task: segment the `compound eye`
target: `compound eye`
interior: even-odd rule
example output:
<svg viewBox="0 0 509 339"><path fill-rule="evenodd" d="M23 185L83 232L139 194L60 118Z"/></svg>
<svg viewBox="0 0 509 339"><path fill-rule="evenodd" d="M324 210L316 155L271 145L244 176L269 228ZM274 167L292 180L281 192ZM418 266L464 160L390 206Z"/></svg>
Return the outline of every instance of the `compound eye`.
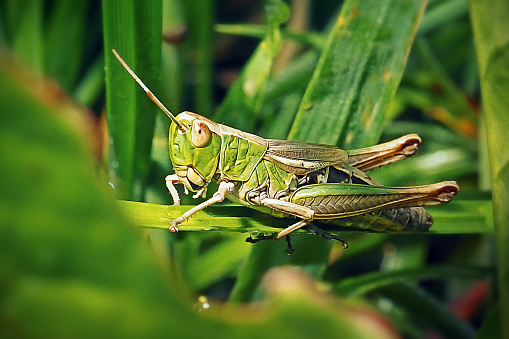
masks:
<svg viewBox="0 0 509 339"><path fill-rule="evenodd" d="M192 130L191 141L193 145L194 146L198 148L206 146L210 141L211 137L211 132L206 123L197 119L193 121L193 126Z"/></svg>

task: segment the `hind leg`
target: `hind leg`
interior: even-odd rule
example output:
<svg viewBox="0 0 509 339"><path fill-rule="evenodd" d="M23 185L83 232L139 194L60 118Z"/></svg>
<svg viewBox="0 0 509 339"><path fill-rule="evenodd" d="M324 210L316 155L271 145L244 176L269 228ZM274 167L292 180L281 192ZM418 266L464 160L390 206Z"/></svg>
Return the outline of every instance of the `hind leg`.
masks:
<svg viewBox="0 0 509 339"><path fill-rule="evenodd" d="M345 249L349 247L346 241L343 237L332 234L327 232L315 225L311 223L306 226L308 230L313 232L318 236L323 238L328 241L332 240L331 239L339 241Z"/></svg>

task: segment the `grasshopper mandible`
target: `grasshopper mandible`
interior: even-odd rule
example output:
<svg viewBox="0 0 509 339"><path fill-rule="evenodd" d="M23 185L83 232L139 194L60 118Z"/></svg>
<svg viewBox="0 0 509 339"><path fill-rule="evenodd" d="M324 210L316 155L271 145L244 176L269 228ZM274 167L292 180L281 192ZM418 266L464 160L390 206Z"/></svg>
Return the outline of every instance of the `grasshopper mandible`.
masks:
<svg viewBox="0 0 509 339"><path fill-rule="evenodd" d="M362 225L373 230L404 231L427 231L432 224L432 217L420 206L441 204L451 201L460 188L454 181L411 187L384 187L369 177L365 172L403 159L415 153L421 141L417 134L407 135L390 142L347 152L335 146L280 140L267 139L216 123L200 115L185 111L175 117L154 95L118 54L113 50L116 57L147 94L172 121L169 131L169 154L176 174L166 176L166 185L176 205L181 203L174 184L184 184L185 193L194 192L193 198L205 196L208 185L213 179L219 182L218 189L211 198L190 209L178 218L171 221L170 231L177 232L180 224L202 209L227 198L232 201L278 217L293 216L300 220L271 237L261 236L256 239L249 238L245 241L254 242L265 239L279 239L286 236L288 252L292 251L288 235L299 228L307 227L326 239L340 240L346 249L348 243L342 238L323 231L310 223L317 219L332 219L345 218L362 219Z"/></svg>

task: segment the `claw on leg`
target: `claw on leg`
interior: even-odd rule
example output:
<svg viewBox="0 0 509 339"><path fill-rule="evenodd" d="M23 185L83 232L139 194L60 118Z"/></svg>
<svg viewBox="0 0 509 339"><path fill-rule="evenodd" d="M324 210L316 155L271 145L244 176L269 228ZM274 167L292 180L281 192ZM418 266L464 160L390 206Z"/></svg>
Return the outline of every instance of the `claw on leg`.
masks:
<svg viewBox="0 0 509 339"><path fill-rule="evenodd" d="M172 219L171 226L169 228L170 231L174 233L178 232L177 223L173 220Z"/></svg>
<svg viewBox="0 0 509 339"><path fill-rule="evenodd" d="M276 240L274 236L275 235L267 235L261 234L263 235L258 235L257 238L253 238L251 235L245 240L246 242L254 244L259 242L263 240Z"/></svg>
<svg viewBox="0 0 509 339"><path fill-rule="evenodd" d="M329 233L323 230L315 225L310 223L306 226L309 230L314 232L317 236L321 237L326 240L329 241L332 239L341 242L342 245L344 249L348 249L348 244L344 238L340 236Z"/></svg>
<svg viewBox="0 0 509 339"><path fill-rule="evenodd" d="M245 239L246 242L251 243L253 244L258 242L260 240L252 238L251 234L250 236Z"/></svg>
<svg viewBox="0 0 509 339"><path fill-rule="evenodd" d="M253 238L251 235L245 240L246 242L254 244L259 242L263 240L277 240L277 234L267 235L262 234L257 237L258 238ZM291 236L287 235L286 234L285 239L287 243L287 247L285 251L288 255L293 254L294 250L291 244L290 237Z"/></svg>

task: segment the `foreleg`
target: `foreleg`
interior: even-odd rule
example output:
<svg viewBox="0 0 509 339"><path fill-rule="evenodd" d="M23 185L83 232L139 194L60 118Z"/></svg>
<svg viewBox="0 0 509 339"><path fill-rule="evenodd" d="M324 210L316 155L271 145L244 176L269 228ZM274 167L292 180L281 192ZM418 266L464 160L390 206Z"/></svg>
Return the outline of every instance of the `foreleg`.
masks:
<svg viewBox="0 0 509 339"><path fill-rule="evenodd" d="M166 176L165 181L166 181L166 185L173 199L174 203L174 205L180 205L180 198L176 189L174 185L180 183L180 179L179 178L176 174L174 174Z"/></svg>
<svg viewBox="0 0 509 339"><path fill-rule="evenodd" d="M194 214L203 209L213 204L218 202L222 202L226 197L227 193L234 189L234 183L222 181L219 185L218 190L211 198L197 205L186 212L181 216L171 221L171 225L168 229L172 232L177 232L178 230L177 226L182 223L189 218Z"/></svg>

